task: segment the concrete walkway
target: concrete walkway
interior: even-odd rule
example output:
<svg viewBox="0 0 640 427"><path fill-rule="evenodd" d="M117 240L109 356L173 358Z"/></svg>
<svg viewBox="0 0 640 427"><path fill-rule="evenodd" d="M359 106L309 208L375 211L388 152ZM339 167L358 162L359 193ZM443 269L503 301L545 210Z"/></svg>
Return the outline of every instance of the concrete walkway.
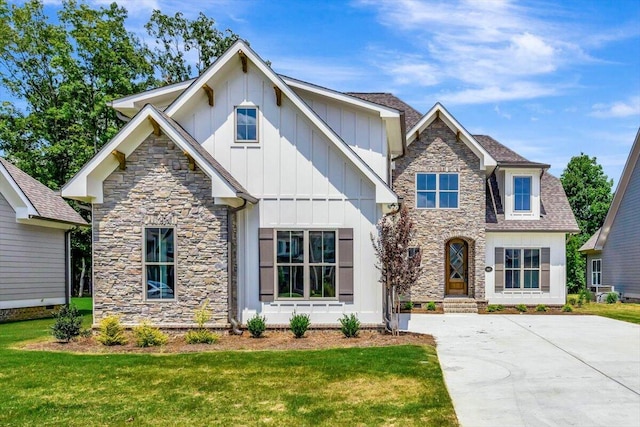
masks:
<svg viewBox="0 0 640 427"><path fill-rule="evenodd" d="M485 426L625 426L640 427L640 326L597 316L558 316L457 314L437 315L401 315L401 328L409 331L432 334L436 338L439 359L444 373L445 380L461 425L466 427Z"/></svg>

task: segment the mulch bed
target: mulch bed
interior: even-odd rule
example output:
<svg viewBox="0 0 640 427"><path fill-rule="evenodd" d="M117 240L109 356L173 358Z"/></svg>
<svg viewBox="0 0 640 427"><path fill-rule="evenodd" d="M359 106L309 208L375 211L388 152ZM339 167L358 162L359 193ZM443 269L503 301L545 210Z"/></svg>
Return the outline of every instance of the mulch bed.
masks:
<svg viewBox="0 0 640 427"><path fill-rule="evenodd" d="M307 332L303 338L295 339L290 331L267 331L262 338L252 338L248 332L240 336L222 333L218 342L210 345L204 344L189 345L185 343L184 334L171 334L168 344L162 347L140 348L135 346L133 337L129 337L129 343L122 346L103 346L92 337L86 338L79 338L68 343L54 342L53 338L49 341L30 342L20 345L20 349L44 351L61 351L65 352L99 354L126 353L185 353L219 351L308 350L314 350L334 348L369 347L375 347L399 345L427 345L436 346L433 337L429 335L409 333L401 333L398 337L376 331L368 330L362 330L357 338L345 338L340 331L316 331L312 330Z"/></svg>

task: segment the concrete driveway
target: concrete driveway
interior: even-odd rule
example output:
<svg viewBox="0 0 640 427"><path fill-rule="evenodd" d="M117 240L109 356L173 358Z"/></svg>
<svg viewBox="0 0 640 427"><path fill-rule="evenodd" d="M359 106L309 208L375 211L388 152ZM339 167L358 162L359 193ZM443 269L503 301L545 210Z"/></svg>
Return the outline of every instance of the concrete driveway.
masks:
<svg viewBox="0 0 640 427"><path fill-rule="evenodd" d="M452 398L459 421L464 427L481 426L640 426L640 326L596 316L562 316L453 314L440 315L412 314L401 316L401 328L409 331L432 334L436 339L439 358L449 392Z"/></svg>

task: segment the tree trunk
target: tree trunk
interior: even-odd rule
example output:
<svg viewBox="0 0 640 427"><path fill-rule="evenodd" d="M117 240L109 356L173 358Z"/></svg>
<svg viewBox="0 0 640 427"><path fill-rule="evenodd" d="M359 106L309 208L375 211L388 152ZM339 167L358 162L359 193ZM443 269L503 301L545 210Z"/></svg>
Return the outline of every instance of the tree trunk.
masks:
<svg viewBox="0 0 640 427"><path fill-rule="evenodd" d="M79 283L78 297L82 297L83 295L84 284L86 268L85 264L85 260L84 257L81 257L81 264L82 268L81 269L81 273Z"/></svg>

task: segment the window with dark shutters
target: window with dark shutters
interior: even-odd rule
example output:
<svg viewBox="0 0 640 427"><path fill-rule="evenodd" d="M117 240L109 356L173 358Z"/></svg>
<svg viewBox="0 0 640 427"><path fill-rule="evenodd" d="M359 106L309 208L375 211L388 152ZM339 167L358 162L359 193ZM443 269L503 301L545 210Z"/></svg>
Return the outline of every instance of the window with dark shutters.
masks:
<svg viewBox="0 0 640 427"><path fill-rule="evenodd" d="M259 231L259 264L260 274L259 283L260 301L266 302L270 302L274 300L274 279L275 275L274 266L274 228L261 228Z"/></svg>
<svg viewBox="0 0 640 427"><path fill-rule="evenodd" d="M495 259L494 278L494 282L495 292L502 292L504 288L504 248L500 247L495 247Z"/></svg>
<svg viewBox="0 0 640 427"><path fill-rule="evenodd" d="M353 228L343 228L338 230L339 246L339 260L338 264L339 280L339 300L342 302L354 302L353 263Z"/></svg>
<svg viewBox="0 0 640 427"><path fill-rule="evenodd" d="M541 290L544 292L550 292L550 248L546 247L547 248L541 248Z"/></svg>

